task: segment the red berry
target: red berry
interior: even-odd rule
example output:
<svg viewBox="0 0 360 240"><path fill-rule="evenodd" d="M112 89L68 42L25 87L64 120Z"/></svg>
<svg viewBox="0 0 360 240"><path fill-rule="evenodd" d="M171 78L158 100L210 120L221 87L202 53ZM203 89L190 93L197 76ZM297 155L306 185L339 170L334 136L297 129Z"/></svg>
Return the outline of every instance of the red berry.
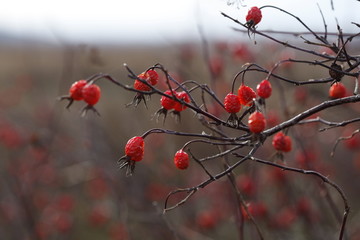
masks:
<svg viewBox="0 0 360 240"><path fill-rule="evenodd" d="M80 80L74 83L73 83L69 90L70 96L71 99L76 100L82 100L83 98L82 91L83 87L87 84L87 81L85 80Z"/></svg>
<svg viewBox="0 0 360 240"><path fill-rule="evenodd" d="M258 96L265 99L270 97L272 92L272 87L270 83L267 79L263 79L257 86L257 92Z"/></svg>
<svg viewBox="0 0 360 240"><path fill-rule="evenodd" d="M346 89L344 85L340 82L336 82L331 86L329 90L329 94L330 98L336 99L338 98L342 98L346 96Z"/></svg>
<svg viewBox="0 0 360 240"><path fill-rule="evenodd" d="M182 150L177 151L174 157L174 163L178 169L184 170L185 169L189 166L189 157L187 153L181 149Z"/></svg>
<svg viewBox="0 0 360 240"><path fill-rule="evenodd" d="M256 185L253 178L247 175L242 175L237 178L236 183L238 187L241 192L246 194L248 196L253 196L256 192Z"/></svg>
<svg viewBox="0 0 360 240"><path fill-rule="evenodd" d="M129 139L125 147L125 152L126 156L130 157L130 160L135 161L140 161L143 159L144 151L144 140L143 138L139 136L132 137L134 138Z"/></svg>
<svg viewBox="0 0 360 240"><path fill-rule="evenodd" d="M247 214L249 213L251 216L257 218L266 216L268 212L267 208L265 204L261 202L251 202L246 204L247 209L248 213L247 213L244 206L242 204L241 207L241 212L247 221L251 217Z"/></svg>
<svg viewBox="0 0 360 240"><path fill-rule="evenodd" d="M261 112L257 111L250 115L248 120L248 124L250 131L254 133L258 133L262 132L265 128L266 124L266 120L264 116Z"/></svg>
<svg viewBox="0 0 360 240"><path fill-rule="evenodd" d="M94 84L90 84L83 87L82 91L82 95L84 99L84 100L87 104L92 106L96 104L99 100L101 95L101 91L99 87L100 86L98 86Z"/></svg>
<svg viewBox="0 0 360 240"><path fill-rule="evenodd" d="M254 90L250 87L245 85L241 85L238 90L238 96L241 104L247 106L251 106L253 102L253 99L256 98L256 94Z"/></svg>
<svg viewBox="0 0 360 240"><path fill-rule="evenodd" d="M134 83L134 89L141 91L149 91L151 90L150 86L149 86L142 82L138 80L135 80Z"/></svg>
<svg viewBox="0 0 360 240"><path fill-rule="evenodd" d="M147 82L148 82L152 85L156 85L158 81L159 77L158 73L154 70L151 69L146 72L147 80L146 78Z"/></svg>
<svg viewBox="0 0 360 240"><path fill-rule="evenodd" d="M201 211L196 217L196 222L198 226L204 229L211 229L215 227L218 221L218 218L215 212L211 211Z"/></svg>
<svg viewBox="0 0 360 240"><path fill-rule="evenodd" d="M181 92L180 92L176 94L177 98L184 101L184 102L188 103L190 102L190 98L188 94L184 91L183 91ZM176 102L174 106L174 110L178 112L180 112L186 109L188 107L179 102Z"/></svg>
<svg viewBox="0 0 360 240"><path fill-rule="evenodd" d="M212 71L212 72L215 76L219 76L224 70L224 60L220 57L215 57L210 60L210 67Z"/></svg>
<svg viewBox="0 0 360 240"><path fill-rule="evenodd" d="M159 77L156 71L151 69L146 72L143 72L136 77L142 80L143 80L152 85L156 85L158 81ZM134 84L134 88L141 91L150 91L151 88L145 84L138 80L135 80Z"/></svg>
<svg viewBox="0 0 360 240"><path fill-rule="evenodd" d="M228 94L227 94L224 100L224 106L225 108L228 113L236 113L240 111L241 107L240 101L237 95L233 94L234 93L230 93Z"/></svg>
<svg viewBox="0 0 360 240"><path fill-rule="evenodd" d="M262 18L262 14L260 9L257 7L252 7L248 12L247 17L246 15L246 20L248 24L252 26L256 25L260 22Z"/></svg>
<svg viewBox="0 0 360 240"><path fill-rule="evenodd" d="M292 141L290 137L285 135L284 134L283 132L279 132L273 137L272 144L273 146L276 150L284 152L288 152L291 151L292 147Z"/></svg>
<svg viewBox="0 0 360 240"><path fill-rule="evenodd" d="M288 228L294 223L298 216L294 209L288 207L284 207L284 208L277 212L275 216L273 216L272 225L273 223L274 227L280 228L282 229L286 229Z"/></svg>
<svg viewBox="0 0 360 240"><path fill-rule="evenodd" d="M167 110L169 110L173 109L176 103L177 102L169 97L163 96L162 96L160 100L160 102L163 108ZM171 90L168 90L163 93L170 96L172 96L172 94ZM176 96L176 92L173 92L175 96Z"/></svg>

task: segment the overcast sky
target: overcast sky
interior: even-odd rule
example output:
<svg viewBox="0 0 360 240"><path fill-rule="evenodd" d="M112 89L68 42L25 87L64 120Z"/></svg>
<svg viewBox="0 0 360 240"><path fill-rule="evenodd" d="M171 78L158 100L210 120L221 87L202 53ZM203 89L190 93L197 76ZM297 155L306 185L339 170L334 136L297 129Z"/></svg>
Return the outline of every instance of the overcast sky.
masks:
<svg viewBox="0 0 360 240"><path fill-rule="evenodd" d="M236 3L228 7L228 0L104 0L100 1L82 0L64 0L60 1L44 0L9 0L2 2L0 9L0 32L9 32L20 37L30 35L53 41L60 37L66 40L79 42L110 41L121 43L132 42L163 42L187 39L198 39L198 24L202 25L206 35L231 38L238 36L230 28L237 25L220 15L220 10L243 22L248 9L253 6L276 5L298 16L311 27L315 30L323 30L323 25L317 2L321 8L325 16L330 31L336 31L335 16L345 32L355 32L360 30L350 22L360 23L360 2L353 0L333 0L335 10L331 10L331 0L244 0L240 2L236 0L230 0ZM271 9L263 9L263 21L259 25L259 29L286 30L301 31L305 30L293 19L278 11Z"/></svg>

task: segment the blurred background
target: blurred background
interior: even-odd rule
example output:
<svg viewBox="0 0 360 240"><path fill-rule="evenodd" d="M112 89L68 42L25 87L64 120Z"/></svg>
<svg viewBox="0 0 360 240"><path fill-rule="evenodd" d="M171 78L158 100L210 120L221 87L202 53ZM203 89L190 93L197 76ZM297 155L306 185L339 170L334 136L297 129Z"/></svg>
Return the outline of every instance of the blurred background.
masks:
<svg viewBox="0 0 360 240"><path fill-rule="evenodd" d="M153 115L160 107L158 96L152 96L147 109L142 103L137 107L125 107L135 95L107 81L98 81L103 95L96 107L101 117L90 112L83 118L80 113L85 103L75 102L69 110L64 109L67 103L58 101L59 96L67 95L72 83L100 72L109 74L125 84L133 85L122 63L126 63L137 75L156 63L162 63L177 81L193 80L210 85L221 100L230 90L233 77L248 62L255 62L269 70L278 60L292 58L305 59L310 57L257 37L231 29L239 26L222 16L221 11L243 22L249 7L269 4L281 7L298 16L315 31L324 31L324 26L319 7L324 15L329 32L336 33L336 21L346 33L356 33L360 29L350 22L360 23L358 12L360 5L357 1L318 1L281 1L192 0L174 1L157 0L149 1L104 1L97 3L86 1L14 1L3 3L0 10L0 155L0 236L4 239L238 239L237 212L240 208L230 183L225 178L200 191L184 205L162 216L162 212L167 194L174 189L193 186L205 180L208 176L193 162L186 171L180 171L173 166L173 154L191 139L158 134L151 135L146 140L145 159L136 166L134 177L125 177L125 172L117 169L116 161L123 155L127 140L155 127L199 133L204 129L190 110L183 112L179 124L170 114L164 124ZM337 193L312 177L282 171L249 162L235 171L237 185L249 206L266 239L337 239L343 204ZM348 230L349 239L360 239L359 213L360 141L358 137L340 143L332 159L330 153L337 137L350 135L357 127L334 129L318 134L319 124L295 127L291 133L295 140L294 150L285 156L286 165L314 169L328 176L342 187L352 208ZM298 113L327 99L329 84L299 87L280 82L274 91L273 98L267 104L268 128ZM265 9L258 30L306 31L297 21L278 11ZM326 70L302 64L285 64L278 72L298 81L328 77ZM328 120L339 121L359 116L359 106L347 105L322 113ZM303 40L290 35L275 35L276 37L318 52L328 51L322 47L302 44ZM265 76L260 73L246 74L247 84L254 88ZM257 239L256 229L250 221L245 220L245 235L250 239ZM269 139L258 156L270 160L274 154ZM229 116L219 106L209 104L209 111L225 120ZM201 157L216 150L200 145L192 151ZM355 38L348 49L354 55L359 55L359 41ZM287 114L279 106L280 92L285 90ZM350 93L354 87L353 79L345 77L343 81ZM214 162L207 167L215 172L221 171L221 165ZM159 89L166 90L163 77L161 73ZM171 199L172 204L179 200L178 196Z"/></svg>

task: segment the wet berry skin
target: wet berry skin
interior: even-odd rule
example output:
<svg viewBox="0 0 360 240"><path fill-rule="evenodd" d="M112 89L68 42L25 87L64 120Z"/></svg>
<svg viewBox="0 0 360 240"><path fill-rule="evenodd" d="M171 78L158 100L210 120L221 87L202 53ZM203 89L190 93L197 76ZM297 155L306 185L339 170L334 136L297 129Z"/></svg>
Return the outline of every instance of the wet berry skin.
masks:
<svg viewBox="0 0 360 240"><path fill-rule="evenodd" d="M188 154L184 151L182 150L178 150L180 151L177 151L174 157L174 163L177 168L181 170L187 169L189 165L189 158Z"/></svg>
<svg viewBox="0 0 360 240"><path fill-rule="evenodd" d="M270 83L267 79L262 80L257 86L257 92L258 96L265 99L270 97L272 93L272 87Z"/></svg>
<svg viewBox="0 0 360 240"><path fill-rule="evenodd" d="M346 96L346 89L344 85L340 82L336 82L330 87L329 92L329 97L333 99L335 99L342 98Z"/></svg>
<svg viewBox="0 0 360 240"><path fill-rule="evenodd" d="M241 104L247 106L251 106L253 103L253 99L256 98L256 94L254 90L250 87L245 85L241 85L238 90L238 96Z"/></svg>
<svg viewBox="0 0 360 240"><path fill-rule="evenodd" d="M262 15L261 10L257 7L252 7L248 12L246 18L247 23L253 26L258 24L261 20L262 19Z"/></svg>
<svg viewBox="0 0 360 240"><path fill-rule="evenodd" d="M87 81L85 80L79 80L72 84L72 85L69 90L70 98L78 101L83 99L82 91L83 87L87 84Z"/></svg>
<svg viewBox="0 0 360 240"><path fill-rule="evenodd" d="M151 90L150 86L149 86L142 82L136 79L134 82L134 89L141 91L149 91Z"/></svg>
<svg viewBox="0 0 360 240"><path fill-rule="evenodd" d="M228 94L227 94L224 100L224 104L225 110L229 113L235 113L239 112L241 108L241 104L239 99L237 95L230 93Z"/></svg>
<svg viewBox="0 0 360 240"><path fill-rule="evenodd" d="M129 139L125 147L125 154L133 161L140 161L143 159L144 151L144 140L143 138L139 136L136 136L130 139Z"/></svg>
<svg viewBox="0 0 360 240"><path fill-rule="evenodd" d="M147 78L146 80L152 85L156 85L158 81L159 77L158 73L154 70L151 69L149 70L145 73L145 75Z"/></svg>
<svg viewBox="0 0 360 240"><path fill-rule="evenodd" d="M83 87L82 91L82 95L84 100L87 104L92 106L96 104L99 100L101 95L101 91L99 86L94 84L90 84Z"/></svg>
<svg viewBox="0 0 360 240"><path fill-rule="evenodd" d="M266 125L266 120L264 116L261 112L257 111L256 111L250 115L248 121L248 125L251 132L255 133L259 133L263 131L265 129Z"/></svg>
<svg viewBox="0 0 360 240"><path fill-rule="evenodd" d="M162 96L160 100L161 105L164 109L169 110L173 109L176 103L177 102L169 97L163 96ZM168 90L163 93L170 96L172 96L172 94L171 90ZM176 95L175 91L174 93L173 91L174 95Z"/></svg>
<svg viewBox="0 0 360 240"><path fill-rule="evenodd" d="M187 103L191 102L190 101L190 98L188 94L184 91L180 92L179 91L176 95L177 98ZM179 102L176 102L174 106L174 110L178 112L180 112L186 109L188 107Z"/></svg>
<svg viewBox="0 0 360 240"><path fill-rule="evenodd" d="M272 144L273 146L276 150L284 152L290 152L292 148L292 141L290 137L285 135L283 132L279 132L273 137Z"/></svg>

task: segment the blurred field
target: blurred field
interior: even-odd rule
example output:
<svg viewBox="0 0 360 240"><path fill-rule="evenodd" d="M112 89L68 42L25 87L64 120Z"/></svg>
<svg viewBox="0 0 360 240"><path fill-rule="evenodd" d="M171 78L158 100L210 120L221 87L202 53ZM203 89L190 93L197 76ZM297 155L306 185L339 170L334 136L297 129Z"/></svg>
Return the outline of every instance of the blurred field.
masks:
<svg viewBox="0 0 360 240"><path fill-rule="evenodd" d="M221 101L230 90L232 79L245 62L256 62L267 68L283 57L304 57L274 45L254 45L245 40L244 45L237 43L210 43L210 56L222 58L223 70L214 83L210 81L211 77L203 57L201 45L188 43L163 46L121 46L51 45L44 43L0 44L0 141L0 167L0 235L2 239L213 239L238 239L235 213L239 208L229 182L224 178L200 191L185 204L165 215L161 214L166 196L171 190L195 185L206 179L206 174L193 162L187 171L179 171L173 165L172 156L190 138L159 135L153 135L146 140L145 159L137 165L134 176L127 178L123 172L117 169L116 162L124 153L124 145L128 139L155 127L199 133L204 130L191 111L183 112L181 124L176 123L173 117L169 116L164 125L153 116L160 106L158 96L153 96L146 109L142 103L136 108L132 107L126 108L125 104L132 101L134 93L128 92L106 81L99 81L103 96L96 106L102 117L89 112L85 118L79 115L84 103L75 102L68 112L65 108L67 102L59 102L57 97L68 94L70 84L100 72L109 74L127 84L132 84L122 63L126 63L137 74L157 63L161 63L179 80L193 80L211 85ZM248 202L260 202L266 205L267 214L255 216L267 239L335 239L340 226L334 212L342 216L343 206L338 194L313 177L280 171L253 163L248 163L236 170L240 188ZM342 186L352 208L348 228L349 239L359 239L360 230L359 221L360 177L359 138L353 147L340 143L334 157L330 157L331 148L338 137L344 135L344 129L329 130L318 135L318 124L295 127L294 131L301 139L313 162L316 169ZM300 90L291 84L280 83L276 87L273 99L267 103L268 114L275 112L279 122L327 99L328 85L301 87L306 97L299 101ZM278 72L298 81L326 77L326 72L307 65L293 65L283 68ZM359 106L350 105L337 108L321 115L329 120L336 121L359 115ZM295 150L286 156L286 164L299 167L301 163L301 144L295 143ZM285 91L289 113L289 117L282 113L278 91ZM253 87L265 76L259 73L246 74L247 83ZM246 221L246 239L257 239L256 231L250 221ZM200 145L192 152L202 157L217 150ZM259 156L268 160L273 153L269 139ZM226 112L209 104L210 110L226 119ZM234 50L242 45L245 50L234 57ZM347 79L345 83L349 90L353 88L353 82ZM242 185L248 176L253 181L246 186ZM216 164L210 165L213 171L222 170ZM328 205L332 200L335 207Z"/></svg>

